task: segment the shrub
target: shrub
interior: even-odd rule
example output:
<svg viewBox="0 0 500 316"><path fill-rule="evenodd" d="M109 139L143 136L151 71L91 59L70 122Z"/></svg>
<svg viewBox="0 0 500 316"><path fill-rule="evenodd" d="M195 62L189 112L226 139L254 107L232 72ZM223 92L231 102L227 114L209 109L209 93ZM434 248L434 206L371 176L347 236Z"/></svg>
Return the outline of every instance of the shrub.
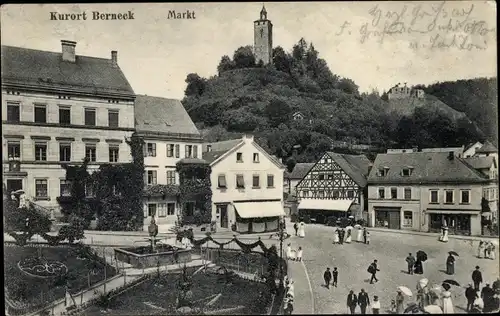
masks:
<svg viewBox="0 0 500 316"><path fill-rule="evenodd" d="M13 299L23 301L27 299L28 297L28 289L30 286L30 284L22 279L18 278L12 278L9 285L9 294Z"/></svg>
<svg viewBox="0 0 500 316"><path fill-rule="evenodd" d="M303 219L304 223L308 224L311 223L311 219L309 214L305 214L303 217Z"/></svg>
<svg viewBox="0 0 500 316"><path fill-rule="evenodd" d="M85 220L77 216L71 215L70 214L69 220L70 224L65 226L61 227L59 234L60 240L67 240L70 242L68 243L72 243L76 240L79 240L84 239L84 234Z"/></svg>

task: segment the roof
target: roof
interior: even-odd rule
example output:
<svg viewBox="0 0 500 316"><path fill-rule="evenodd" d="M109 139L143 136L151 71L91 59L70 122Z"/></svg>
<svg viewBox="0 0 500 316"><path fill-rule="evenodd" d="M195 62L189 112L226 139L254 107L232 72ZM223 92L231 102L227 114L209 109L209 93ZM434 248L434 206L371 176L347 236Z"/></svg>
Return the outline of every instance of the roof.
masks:
<svg viewBox="0 0 500 316"><path fill-rule="evenodd" d="M135 127L138 133L157 133L177 135L189 135L201 137L201 135L182 104L179 100L166 98L142 95L136 95L134 111L135 119Z"/></svg>
<svg viewBox="0 0 500 316"><path fill-rule="evenodd" d="M463 160L475 169L490 169L493 164L495 164L495 162L494 157L490 156L486 157L475 156L471 157L465 158Z"/></svg>
<svg viewBox="0 0 500 316"><path fill-rule="evenodd" d="M342 169L347 175L361 187L365 187L367 183L367 178L370 168L372 164L370 160L364 155L354 155L340 154L332 152L326 152Z"/></svg>
<svg viewBox="0 0 500 316"><path fill-rule="evenodd" d="M464 147L464 152L470 149L477 144L479 144L481 147L482 145L478 140L477 142L471 143L470 143Z"/></svg>
<svg viewBox="0 0 500 316"><path fill-rule="evenodd" d="M463 145L462 147L453 147L435 148L422 148L421 151L424 152L450 152L459 153L463 153L464 149Z"/></svg>
<svg viewBox="0 0 500 316"><path fill-rule="evenodd" d="M480 147L480 148L476 150L476 153L497 153L498 151L498 150L491 142L487 141Z"/></svg>
<svg viewBox="0 0 500 316"><path fill-rule="evenodd" d="M316 163L297 163L292 171L287 177L290 179L302 179L310 170L315 164Z"/></svg>
<svg viewBox="0 0 500 316"><path fill-rule="evenodd" d="M488 181L487 178L468 164L461 158L454 156L450 161L448 152L416 152L414 153L406 153L378 154L368 177L368 183L375 184L400 184L445 183L480 183ZM377 175L379 169L388 166L387 175L382 177ZM413 170L409 176L402 176L402 170L411 166Z"/></svg>
<svg viewBox="0 0 500 316"><path fill-rule="evenodd" d="M206 160L198 158L184 158L180 160L179 159L178 163L183 164L210 164Z"/></svg>
<svg viewBox="0 0 500 316"><path fill-rule="evenodd" d="M96 95L117 95L130 97L134 97L134 92L122 71L117 65L114 65L111 59L84 56L76 55L76 62L62 61L62 52L53 52L10 46L2 46L2 85L7 84L27 86L36 89L67 89L76 92Z"/></svg>
<svg viewBox="0 0 500 316"><path fill-rule="evenodd" d="M230 150L244 141L241 138L239 139L235 139L217 142L211 143L207 143L203 144L203 159L211 163ZM212 146L209 152L208 150L208 146Z"/></svg>

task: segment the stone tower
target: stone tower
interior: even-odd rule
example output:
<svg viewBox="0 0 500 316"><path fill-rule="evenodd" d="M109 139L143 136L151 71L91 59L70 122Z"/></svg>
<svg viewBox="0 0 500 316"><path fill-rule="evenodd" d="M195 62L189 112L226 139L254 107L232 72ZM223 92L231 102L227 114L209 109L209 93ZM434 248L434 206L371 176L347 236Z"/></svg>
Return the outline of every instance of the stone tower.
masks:
<svg viewBox="0 0 500 316"><path fill-rule="evenodd" d="M264 6L263 6L261 11L259 20L254 21L254 53L257 64L261 59L265 66L271 62L272 62L272 25L271 21L267 19L267 12Z"/></svg>

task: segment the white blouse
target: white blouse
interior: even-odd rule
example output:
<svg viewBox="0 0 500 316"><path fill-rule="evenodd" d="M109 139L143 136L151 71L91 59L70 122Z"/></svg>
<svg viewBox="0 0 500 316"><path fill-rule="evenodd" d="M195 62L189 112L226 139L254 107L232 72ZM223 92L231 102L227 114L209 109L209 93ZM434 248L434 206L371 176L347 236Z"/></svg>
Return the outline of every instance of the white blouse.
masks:
<svg viewBox="0 0 500 316"><path fill-rule="evenodd" d="M372 308L375 309L380 309L380 301L374 301L372 304Z"/></svg>

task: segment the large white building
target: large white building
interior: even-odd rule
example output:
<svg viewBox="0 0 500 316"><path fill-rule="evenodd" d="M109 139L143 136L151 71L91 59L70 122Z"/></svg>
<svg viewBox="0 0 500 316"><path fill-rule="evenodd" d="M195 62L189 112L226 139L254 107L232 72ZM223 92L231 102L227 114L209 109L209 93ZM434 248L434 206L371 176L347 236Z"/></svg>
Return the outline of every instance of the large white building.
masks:
<svg viewBox="0 0 500 316"><path fill-rule="evenodd" d="M272 231L277 229L279 217L284 215L283 196L283 179L285 167L278 159L268 153L255 142L252 136L245 136L241 139L205 144L203 151L203 159L210 163L211 168L212 202L212 220L216 222L218 228L234 229L239 232L255 232Z"/></svg>
<svg viewBox="0 0 500 316"><path fill-rule="evenodd" d="M167 224L174 224L180 211L177 197L179 192L179 176L176 170L176 163L185 158L201 158L202 152L202 137L183 106L179 100L141 95L137 95L135 109L136 132L144 141L145 188L144 197L144 224L148 226L153 216L158 225Z"/></svg>

